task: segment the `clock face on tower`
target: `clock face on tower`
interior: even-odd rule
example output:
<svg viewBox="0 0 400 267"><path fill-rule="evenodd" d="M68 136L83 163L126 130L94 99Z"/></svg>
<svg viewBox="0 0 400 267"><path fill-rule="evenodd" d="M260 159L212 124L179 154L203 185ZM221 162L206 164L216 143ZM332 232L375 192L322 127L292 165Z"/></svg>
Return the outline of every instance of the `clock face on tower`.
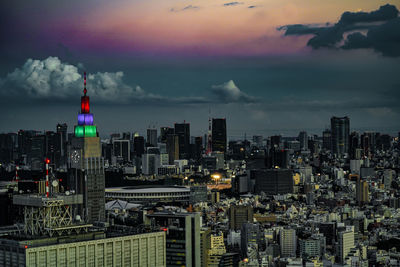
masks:
<svg viewBox="0 0 400 267"><path fill-rule="evenodd" d="M79 164L81 157L81 155L80 150L73 150L70 157L71 159L72 164L74 165Z"/></svg>

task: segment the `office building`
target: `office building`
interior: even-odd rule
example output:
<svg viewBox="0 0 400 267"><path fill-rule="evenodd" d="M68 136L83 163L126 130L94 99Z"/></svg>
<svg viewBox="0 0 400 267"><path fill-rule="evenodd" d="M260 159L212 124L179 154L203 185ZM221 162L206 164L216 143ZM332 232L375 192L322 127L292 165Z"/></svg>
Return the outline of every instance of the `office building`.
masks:
<svg viewBox="0 0 400 267"><path fill-rule="evenodd" d="M200 239L201 239L200 243L201 263L201 267L208 267L208 254L209 250L211 247L211 228L202 228L200 231Z"/></svg>
<svg viewBox="0 0 400 267"><path fill-rule="evenodd" d="M224 118L213 118L212 121L212 152L221 152L226 153L227 143L226 119Z"/></svg>
<svg viewBox="0 0 400 267"><path fill-rule="evenodd" d="M296 257L297 242L297 238L295 229L284 229L280 230L280 239L281 257Z"/></svg>
<svg viewBox="0 0 400 267"><path fill-rule="evenodd" d="M309 238L307 239L299 239L299 241L300 257L304 258L313 257L318 257L322 256L323 248L324 246L323 242L321 245L321 240L316 238ZM326 239L321 239L324 240Z"/></svg>
<svg viewBox="0 0 400 267"><path fill-rule="evenodd" d="M140 157L144 154L145 146L144 137L142 136L135 136L133 142L133 147L135 156Z"/></svg>
<svg viewBox="0 0 400 267"><path fill-rule="evenodd" d="M285 169L289 167L289 150L285 149L280 149L276 147L272 147L268 152L268 156L266 160L266 164L268 168L283 168Z"/></svg>
<svg viewBox="0 0 400 267"><path fill-rule="evenodd" d="M323 141L322 144L322 148L325 150L331 150L332 148L332 139L331 130L329 129L327 129L323 131L322 136Z"/></svg>
<svg viewBox="0 0 400 267"><path fill-rule="evenodd" d="M157 129L147 129L147 139L146 146L151 147L157 147Z"/></svg>
<svg viewBox="0 0 400 267"><path fill-rule="evenodd" d="M303 131L302 130L299 134L298 139L300 143L300 149L304 151L304 150L308 150L308 137L307 132Z"/></svg>
<svg viewBox="0 0 400 267"><path fill-rule="evenodd" d="M364 180L360 179L360 176L357 176L356 189L356 198L357 202L359 205L363 205L369 202L369 189L368 182Z"/></svg>
<svg viewBox="0 0 400 267"><path fill-rule="evenodd" d="M174 134L178 136L179 146L179 159L189 159L190 153L190 125L191 124L183 122L185 123L175 123L174 128Z"/></svg>
<svg viewBox="0 0 400 267"><path fill-rule="evenodd" d="M332 153L337 155L338 157L342 157L347 154L349 153L349 139L350 121L348 117L332 117L331 120L331 134L332 142L331 140L332 150L331 148Z"/></svg>
<svg viewBox="0 0 400 267"><path fill-rule="evenodd" d="M60 157L59 166L64 167L66 167L67 161L67 131L68 127L66 123L62 123L64 124L57 124L56 129L56 131L58 135L57 144L58 142L57 146L60 152Z"/></svg>
<svg viewBox="0 0 400 267"><path fill-rule="evenodd" d="M244 223L253 222L253 210L252 206L230 206L229 209L229 229L234 230L240 230L242 226Z"/></svg>
<svg viewBox="0 0 400 267"><path fill-rule="evenodd" d="M208 266L211 267L218 267L221 259L222 255L226 253L226 250L224 242L223 233L221 232L218 234L213 234L210 236L211 242L211 246L208 252Z"/></svg>
<svg viewBox="0 0 400 267"><path fill-rule="evenodd" d="M346 258L351 250L355 247L354 238L354 226L347 226L345 230L338 233L338 242L336 254L340 263L344 263Z"/></svg>
<svg viewBox="0 0 400 267"><path fill-rule="evenodd" d="M112 140L114 156L121 159L125 162L130 162L131 160L130 154L131 156L130 149L130 140L128 139L115 139L113 140Z"/></svg>
<svg viewBox="0 0 400 267"><path fill-rule="evenodd" d="M293 193L294 183L292 170L284 169L261 169L257 170L251 170L251 177L255 179L255 190L257 194L263 192L269 195L275 195L282 194Z"/></svg>
<svg viewBox="0 0 400 267"><path fill-rule="evenodd" d="M168 127L161 127L160 130L160 142L162 143L166 143L167 141L167 136L169 135L173 135L174 133L174 128Z"/></svg>
<svg viewBox="0 0 400 267"><path fill-rule="evenodd" d="M142 173L145 175L154 175L158 173L158 169L161 165L160 158L160 153L158 148L156 147L148 147L146 153L142 155Z"/></svg>
<svg viewBox="0 0 400 267"><path fill-rule="evenodd" d="M174 134L172 134L167 136L166 147L167 152L170 166L171 165L173 165L175 161L180 159L180 151L179 140L179 136Z"/></svg>
<svg viewBox="0 0 400 267"><path fill-rule="evenodd" d="M201 229L200 220L200 213L179 213L157 212L146 215L151 225L158 226L166 231L166 266L176 266L197 267L201 266L200 234Z"/></svg>
<svg viewBox="0 0 400 267"><path fill-rule="evenodd" d="M243 254L242 256L246 257L250 256L248 254L248 249L249 247L256 248L258 249L261 245L262 235L258 224L255 224L251 222L249 223L244 223L241 228L241 232L240 236L241 240L241 250Z"/></svg>
<svg viewBox="0 0 400 267"><path fill-rule="evenodd" d="M279 135L275 135L277 136L270 136L270 148L281 148L281 136Z"/></svg>
<svg viewBox="0 0 400 267"><path fill-rule="evenodd" d="M45 156L45 139L46 141L45 135L35 135L30 138L30 148L28 156L29 161L31 166L31 170L43 170L43 164Z"/></svg>

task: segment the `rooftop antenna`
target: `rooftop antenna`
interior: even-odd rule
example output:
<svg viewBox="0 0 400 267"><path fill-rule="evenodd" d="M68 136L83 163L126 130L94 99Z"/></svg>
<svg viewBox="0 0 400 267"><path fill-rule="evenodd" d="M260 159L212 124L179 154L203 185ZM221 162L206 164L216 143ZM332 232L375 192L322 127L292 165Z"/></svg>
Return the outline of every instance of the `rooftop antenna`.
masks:
<svg viewBox="0 0 400 267"><path fill-rule="evenodd" d="M84 72L84 88L83 93L84 91L84 95L85 97L87 93L86 84L86 72Z"/></svg>
<svg viewBox="0 0 400 267"><path fill-rule="evenodd" d="M212 152L212 130L211 113L211 108L209 108L209 122L208 133L207 148L206 155L210 155Z"/></svg>

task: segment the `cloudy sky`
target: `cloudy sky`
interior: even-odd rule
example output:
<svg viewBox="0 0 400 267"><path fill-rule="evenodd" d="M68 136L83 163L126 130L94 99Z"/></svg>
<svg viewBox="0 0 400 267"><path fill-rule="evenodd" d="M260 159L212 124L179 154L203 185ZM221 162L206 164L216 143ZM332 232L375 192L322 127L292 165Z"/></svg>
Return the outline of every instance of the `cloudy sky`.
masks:
<svg viewBox="0 0 400 267"><path fill-rule="evenodd" d="M76 121L83 84L83 71L88 72L88 93L91 98L92 108L100 133L105 136L113 132L132 131L143 133L147 127L171 126L176 122L190 122L192 135L202 135L208 130L208 115L227 118L228 134L232 139L255 134L268 135L273 134L296 135L300 129L318 134L329 125L330 116L350 116L352 128L358 130L379 130L393 135L400 130L400 1L349 0L255 0L235 1L211 0L113 0L61 1L46 0L30 1L14 0L0 3L0 121L0 133L24 129L53 130L58 122L65 122L72 128Z"/></svg>

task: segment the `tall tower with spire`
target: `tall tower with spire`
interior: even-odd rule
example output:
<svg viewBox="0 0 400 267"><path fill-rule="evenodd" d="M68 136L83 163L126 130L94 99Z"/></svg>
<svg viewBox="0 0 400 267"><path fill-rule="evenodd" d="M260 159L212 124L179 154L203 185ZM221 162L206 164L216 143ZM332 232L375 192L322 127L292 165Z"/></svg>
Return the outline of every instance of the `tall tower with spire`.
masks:
<svg viewBox="0 0 400 267"><path fill-rule="evenodd" d="M78 115L78 122L74 129L74 135L70 141L68 152L68 165L69 179L68 184L69 190L78 194L83 194L83 206L74 212L76 215L80 215L83 220L90 223L97 221L103 221L105 218L105 206L104 189L105 185L104 164L104 160L101 154L101 144L97 128L94 124L93 115L90 111L90 99L87 95L86 82L86 71L84 74L84 86L83 95L81 98L81 109Z"/></svg>

